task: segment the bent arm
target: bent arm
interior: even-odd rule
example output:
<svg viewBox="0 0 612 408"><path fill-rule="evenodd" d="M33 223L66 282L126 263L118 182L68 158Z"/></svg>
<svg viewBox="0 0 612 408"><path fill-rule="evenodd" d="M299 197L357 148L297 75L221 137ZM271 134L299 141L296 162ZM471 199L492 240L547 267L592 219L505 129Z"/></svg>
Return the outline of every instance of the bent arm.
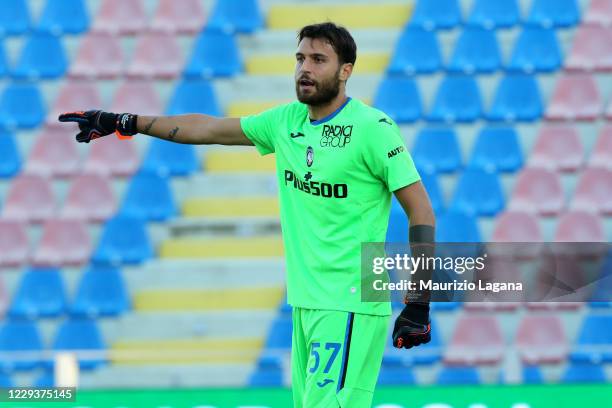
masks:
<svg viewBox="0 0 612 408"><path fill-rule="evenodd" d="M161 116L138 116L136 126L139 133L178 143L187 144L210 144L233 145L254 145L244 133L241 127L239 118L220 118L203 114L185 114L183 115Z"/></svg>

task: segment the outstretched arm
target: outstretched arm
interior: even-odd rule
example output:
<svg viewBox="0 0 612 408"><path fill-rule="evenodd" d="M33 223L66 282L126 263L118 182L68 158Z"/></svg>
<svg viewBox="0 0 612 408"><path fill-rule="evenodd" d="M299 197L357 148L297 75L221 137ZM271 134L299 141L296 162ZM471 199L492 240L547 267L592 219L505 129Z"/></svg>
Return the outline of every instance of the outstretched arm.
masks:
<svg viewBox="0 0 612 408"><path fill-rule="evenodd" d="M234 145L254 145L243 132L238 118L220 118L203 114L190 114L166 116L140 116L128 113L118 114L96 110L90 111L80 111L61 114L58 118L60 122L77 122L81 131L75 138L80 142L88 143L94 139L116 133L121 136L129 136L140 133L183 144L211 144Z"/></svg>

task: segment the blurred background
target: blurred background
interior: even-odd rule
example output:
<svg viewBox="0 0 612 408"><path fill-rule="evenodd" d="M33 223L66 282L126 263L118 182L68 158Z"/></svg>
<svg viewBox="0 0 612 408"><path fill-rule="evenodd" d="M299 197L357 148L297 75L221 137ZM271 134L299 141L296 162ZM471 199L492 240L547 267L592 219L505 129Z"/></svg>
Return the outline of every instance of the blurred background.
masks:
<svg viewBox="0 0 612 408"><path fill-rule="evenodd" d="M612 240L612 0L416 0L412 1L172 0L1 0L0 19L0 386L43 386L79 384L79 406L102 407L291 406L289 357L291 321L284 291L285 281L273 157L259 157L255 149L180 145L138 135L128 142L110 136L87 145L74 142L75 128L55 122L59 112L94 108L142 114L175 114L193 112L239 117L294 99L293 69L297 30L308 23L330 20L345 25L357 40L358 60L347 93L385 111L396 121L420 171L438 216L437 239L445 242L608 241ZM387 345L374 406L413 407L435 402L455 406L544 407L611 406L612 354L612 302L463 304L451 302L434 304L431 344L400 352ZM389 241L407 240L407 219L394 201L388 236ZM611 271L612 255L601 266Z"/></svg>

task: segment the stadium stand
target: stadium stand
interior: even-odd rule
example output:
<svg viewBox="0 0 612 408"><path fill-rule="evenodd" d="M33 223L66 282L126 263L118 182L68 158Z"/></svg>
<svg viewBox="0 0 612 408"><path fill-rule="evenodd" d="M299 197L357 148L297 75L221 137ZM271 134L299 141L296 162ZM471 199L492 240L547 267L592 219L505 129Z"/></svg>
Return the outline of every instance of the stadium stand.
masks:
<svg viewBox="0 0 612 408"><path fill-rule="evenodd" d="M5 283L7 309L0 323L0 351L87 349L100 352L90 361L81 357L81 388L289 385L290 307L284 304L282 246L279 232L273 157L261 158L252 150L182 145L137 137L128 142L109 137L81 147L68 138L75 130L55 122L59 112L92 107L144 114L201 112L214 115L254 113L294 97L291 82L296 29L309 22L329 19L346 24L358 41L359 55L348 93L382 109L398 123L437 213L439 241L527 242L533 250L519 253L533 263L543 241L610 241L612 137L609 77L612 8L609 0L425 0L384 3L268 1L72 0L5 0L0 8L0 201L0 282ZM609 382L610 302L600 301L611 293L601 281L588 308L576 303L433 303L432 342L401 354L388 344L378 384L477 384L492 382L491 370L508 382L516 373L522 383ZM28 361L0 358L0 384L53 385L55 378L38 357ZM84 237L69 236L81 251L75 258L44 255L49 244L63 246L61 237L44 238L52 223L70 219ZM387 241L405 242L409 223L398 202L393 199ZM175 61L163 70L164 55L150 55L146 41L170 41ZM145 183L149 206L134 196L142 174L153 174L157 182ZM481 321L484 333L458 328L457 322ZM248 328L249 337L235 338L234 325ZM41 260L58 268L36 268ZM185 349L190 356L172 354Z"/></svg>
<svg viewBox="0 0 612 408"><path fill-rule="evenodd" d="M129 80L136 79L148 79L152 78L167 79L171 79L177 77L180 73L184 64L184 57L174 34L158 33L153 32L140 35L137 41L133 58L128 66L126 74Z"/></svg>
<svg viewBox="0 0 612 408"><path fill-rule="evenodd" d="M414 79L408 77L390 76L384 78L379 85L373 100L373 105L384 112L396 122L401 124L413 122L421 118L422 114L422 104L419 90Z"/></svg>
<svg viewBox="0 0 612 408"><path fill-rule="evenodd" d="M2 35L13 36L26 34L31 28L31 20L30 9L27 0L9 0L6 5L6 7L2 7L0 11L0 32Z"/></svg>
<svg viewBox="0 0 612 408"><path fill-rule="evenodd" d="M470 74L479 73L489 73L497 71L501 66L501 56L496 36L494 31L485 29L478 27L467 27L462 32L457 40L453 53L446 68L449 72Z"/></svg>
<svg viewBox="0 0 612 408"><path fill-rule="evenodd" d="M41 238L32 260L33 264L41 266L79 266L84 264L89 259L92 245L87 226L83 221L70 219L53 218L46 221L43 227Z"/></svg>
<svg viewBox="0 0 612 408"><path fill-rule="evenodd" d="M36 27L37 31L47 32L55 35L68 34L79 34L88 30L89 26L89 17L86 5L84 0L47 0Z"/></svg>
<svg viewBox="0 0 612 408"><path fill-rule="evenodd" d="M501 0L494 2L483 0L475 0L467 20L467 24L482 27L488 29L492 29L509 28L514 26L519 23L520 15L519 5L517 0Z"/></svg>
<svg viewBox="0 0 612 408"><path fill-rule="evenodd" d="M17 318L56 317L64 313L67 301L65 284L59 269L55 268L30 268L22 277L18 287L15 293L8 312L9 317Z"/></svg>

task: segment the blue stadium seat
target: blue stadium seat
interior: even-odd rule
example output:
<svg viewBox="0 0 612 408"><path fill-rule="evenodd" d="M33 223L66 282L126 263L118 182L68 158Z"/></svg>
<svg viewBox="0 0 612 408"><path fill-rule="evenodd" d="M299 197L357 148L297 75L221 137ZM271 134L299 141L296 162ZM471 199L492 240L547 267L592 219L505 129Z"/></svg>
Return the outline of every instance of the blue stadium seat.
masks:
<svg viewBox="0 0 612 408"><path fill-rule="evenodd" d="M531 72L549 72L557 70L561 66L563 58L559 43L557 39L555 30L536 27L525 27L519 36L515 43L511 58L506 68L508 71L533 73Z"/></svg>
<svg viewBox="0 0 612 408"><path fill-rule="evenodd" d="M541 95L536 77L522 74L516 75L508 75L503 78L497 88L493 103L487 117L491 121L533 121L541 117L543 109Z"/></svg>
<svg viewBox="0 0 612 408"><path fill-rule="evenodd" d="M477 83L473 76L446 76L438 88L432 109L427 118L429 121L438 122L472 122L480 118L482 111L482 107L480 91Z"/></svg>
<svg viewBox="0 0 612 408"><path fill-rule="evenodd" d="M408 241L408 220L406 214L401 205L397 200L395 196L392 196L391 204L389 221L386 236L386 242L399 243Z"/></svg>
<svg viewBox="0 0 612 408"><path fill-rule="evenodd" d="M580 19L580 14L577 2L576 0L533 0L530 12L526 20L526 24L537 25L545 27L570 27L576 25Z"/></svg>
<svg viewBox="0 0 612 408"><path fill-rule="evenodd" d="M456 73L465 73L469 74L476 73L488 73L493 72L499 69L501 65L501 56L496 36L494 31L476 27L466 27L462 32L457 41L451 58L447 68L448 71Z"/></svg>
<svg viewBox="0 0 612 408"><path fill-rule="evenodd" d="M38 24L37 30L51 33L56 35L63 34L79 34L88 30L89 24L89 17L84 0L47 0Z"/></svg>
<svg viewBox="0 0 612 408"><path fill-rule="evenodd" d="M411 368L406 364L404 362L400 356L394 355L384 355L378 379L378 385L413 385L417 383Z"/></svg>
<svg viewBox="0 0 612 408"><path fill-rule="evenodd" d="M610 250L601 264L600 273L597 280L595 289L591 295L589 305L592 308L612 308L612 301L611 297L612 291L612 250Z"/></svg>
<svg viewBox="0 0 612 408"><path fill-rule="evenodd" d="M480 375L475 367L467 366L444 366L439 373L437 380L437 385L476 385L480 384Z"/></svg>
<svg viewBox="0 0 612 408"><path fill-rule="evenodd" d="M407 26L396 43L392 58L387 69L387 73L400 75L405 74L411 75L419 73L431 73L440 70L442 66L442 59L440 47L435 32L427 31L421 28Z"/></svg>
<svg viewBox="0 0 612 408"><path fill-rule="evenodd" d="M505 172L514 172L520 169L523 164L523 157L517 134L515 129L510 127L486 127L481 130L476 140L469 165L469 167L478 168L490 171Z"/></svg>
<svg viewBox="0 0 612 408"><path fill-rule="evenodd" d="M30 36L23 49L17 65L12 72L12 76L17 79L55 79L61 77L65 74L67 67L67 59L60 38L50 34L40 33Z"/></svg>
<svg viewBox="0 0 612 408"><path fill-rule="evenodd" d="M188 113L202 113L217 116L221 115L213 89L210 83L206 80L184 80L178 84L171 99L166 112L168 115L172 115Z"/></svg>
<svg viewBox="0 0 612 408"><path fill-rule="evenodd" d="M175 216L177 212L175 201L170 187L168 178L153 172L140 172L133 176L128 187L119 214L135 218L140 218L146 221L163 221Z"/></svg>
<svg viewBox="0 0 612 408"><path fill-rule="evenodd" d="M45 115L45 107L42 96L38 88L34 84L12 83L5 88L0 100L0 126L6 129L23 128L25 129L34 128L40 125L44 119Z"/></svg>
<svg viewBox="0 0 612 408"><path fill-rule="evenodd" d="M39 331L34 321L26 320L18 320L6 319L0 329L0 352L40 351L44 348ZM13 359L7 356L0 359L0 373L4 371L23 370L29 370L37 368L42 362L42 358Z"/></svg>
<svg viewBox="0 0 612 408"><path fill-rule="evenodd" d="M32 268L24 273L11 303L8 313L11 317L27 318L44 317L56 317L64 313L66 306L66 291L64 282L59 269L51 268Z"/></svg>
<svg viewBox="0 0 612 408"><path fill-rule="evenodd" d="M487 0L475 0L474 4L467 22L468 25L477 26L489 29L498 28L509 28L519 23L520 15L518 0L497 0L493 1Z"/></svg>
<svg viewBox="0 0 612 408"><path fill-rule="evenodd" d="M232 32L251 33L264 27L264 17L260 9L258 0L239 0L229 1L217 0L207 24L209 28L213 28L220 29L227 32Z"/></svg>
<svg viewBox="0 0 612 408"><path fill-rule="evenodd" d="M407 123L416 121L421 117L422 111L421 96L414 79L405 77L385 77L381 82L374 97L373 106L387 113L396 123Z"/></svg>
<svg viewBox="0 0 612 408"><path fill-rule="evenodd" d="M581 326L575 348L570 355L570 360L577 362L612 362L612 351L601 347L612 345L612 315L608 314L597 314L586 316Z"/></svg>
<svg viewBox="0 0 612 408"><path fill-rule="evenodd" d="M78 287L74 301L70 308L70 313L74 316L118 316L130 309L130 302L128 292L120 270L114 267L106 266L95 266L90 268L83 274Z"/></svg>
<svg viewBox="0 0 612 408"><path fill-rule="evenodd" d="M106 348L102 335L95 321L90 319L70 318L61 323L56 334L52 347L53 351L66 350L75 350L96 351L105 352ZM93 358L85 358L77 356L80 368L84 370L96 368L105 362L105 358L101 357ZM47 365L53 364L49 361Z"/></svg>
<svg viewBox="0 0 612 408"><path fill-rule="evenodd" d="M220 31L208 29L202 32L196 39L190 59L185 69L184 74L185 78L193 78L229 77L240 73L242 70L242 62L239 49L234 35Z"/></svg>
<svg viewBox="0 0 612 408"><path fill-rule="evenodd" d="M539 366L533 365L526 365L522 367L522 377L523 383L528 384L540 384L544 383L542 372Z"/></svg>
<svg viewBox="0 0 612 408"><path fill-rule="evenodd" d="M92 258L95 263L106 264L138 264L153 257L153 248L144 223L141 219L118 215L107 221L103 229L101 237L96 250Z"/></svg>
<svg viewBox="0 0 612 408"><path fill-rule="evenodd" d="M458 0L418 0L409 23L411 25L421 27L430 30L449 29L453 28L462 22L461 12Z"/></svg>
<svg viewBox="0 0 612 408"><path fill-rule="evenodd" d="M173 176L186 176L191 174L197 170L199 166L195 148L193 145L174 143L160 139L155 138L150 141L147 153L144 159L141 167L141 171L150 172L156 171L162 174Z"/></svg>
<svg viewBox="0 0 612 408"><path fill-rule="evenodd" d="M254 371L251 376L248 383L249 386L258 387L280 386L283 385L283 381L282 360L277 356L261 356Z"/></svg>
<svg viewBox="0 0 612 408"><path fill-rule="evenodd" d="M476 217L472 215L454 211L449 211L437 217L436 224L436 242L453 242L462 243L480 242L482 241Z"/></svg>
<svg viewBox="0 0 612 408"><path fill-rule="evenodd" d="M7 388L14 387L15 385L10 376L8 373L0 372L0 388Z"/></svg>
<svg viewBox="0 0 612 408"><path fill-rule="evenodd" d="M0 178L9 178L14 176L21 170L21 158L13 135L4 131L0 131Z"/></svg>
<svg viewBox="0 0 612 408"><path fill-rule="evenodd" d="M49 369L44 370L42 374L35 379L33 386L36 388L51 388L55 386L55 378L53 369Z"/></svg>
<svg viewBox="0 0 612 408"><path fill-rule="evenodd" d="M292 323L291 316L278 316L273 322L269 331L265 346L267 349L291 349Z"/></svg>
<svg viewBox="0 0 612 408"><path fill-rule="evenodd" d="M504 208L505 202L500 181L497 174L493 172L489 172L479 169L473 169L469 168L464 171L457 183L454 194L451 206L453 210L467 214L479 216L494 216Z"/></svg>
<svg viewBox="0 0 612 408"><path fill-rule="evenodd" d="M412 156L416 166L418 168L428 172L453 172L459 169L461 165L461 155L457 138L455 131L449 128L423 128L418 132L412 151Z"/></svg>
<svg viewBox="0 0 612 408"><path fill-rule="evenodd" d="M604 368L601 364L582 362L577 363L570 363L563 374L561 380L565 383L606 383L607 380Z"/></svg>
<svg viewBox="0 0 612 408"><path fill-rule="evenodd" d="M7 58L7 54L6 54L3 40L0 37L0 78L4 77L4 76L8 75L9 71L9 67Z"/></svg>
<svg viewBox="0 0 612 408"><path fill-rule="evenodd" d="M9 35L21 35L27 33L31 26L31 21L30 12L26 0L4 0L0 9L0 36Z"/></svg>
<svg viewBox="0 0 612 408"><path fill-rule="evenodd" d="M445 203L441 191L439 184L437 175L431 172L418 170L421 177L421 181L423 184L429 196L430 201L433 209L435 213L443 212L445 208Z"/></svg>

